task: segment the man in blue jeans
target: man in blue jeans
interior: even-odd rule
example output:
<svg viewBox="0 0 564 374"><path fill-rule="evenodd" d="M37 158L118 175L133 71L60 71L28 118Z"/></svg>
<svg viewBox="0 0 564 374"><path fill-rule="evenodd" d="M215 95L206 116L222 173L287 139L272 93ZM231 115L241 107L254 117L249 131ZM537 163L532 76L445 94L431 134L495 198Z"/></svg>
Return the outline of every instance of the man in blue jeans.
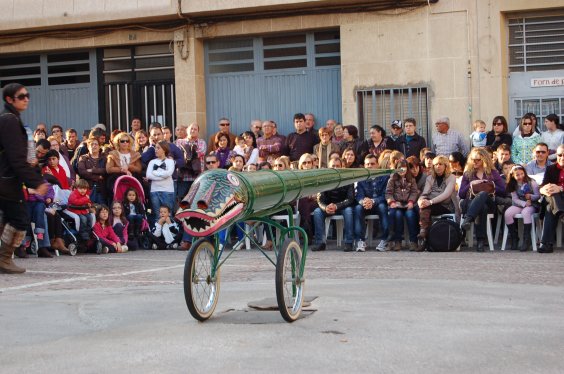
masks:
<svg viewBox="0 0 564 374"><path fill-rule="evenodd" d="M358 202L354 210L354 235L357 240L357 251L365 252L366 246L364 241L364 237L366 230L365 215L378 214L381 227L381 241L377 248L380 251L386 251L389 232L388 209L388 205L385 198L385 192L389 176L382 176L371 180L363 181L357 183L356 201ZM364 163L364 167L368 169L378 169L378 164L376 156L369 154L365 158Z"/></svg>
<svg viewBox="0 0 564 374"><path fill-rule="evenodd" d="M349 252L353 251L353 230L354 224L353 219L354 189L354 185L350 184L330 191L323 192L318 194L318 201L319 207L314 210L314 226L315 230L313 251L322 251L326 249L325 236L325 218L332 215L339 214L344 216L344 240L345 246L344 251ZM329 163L329 168L342 168L342 164L340 159L332 159Z"/></svg>

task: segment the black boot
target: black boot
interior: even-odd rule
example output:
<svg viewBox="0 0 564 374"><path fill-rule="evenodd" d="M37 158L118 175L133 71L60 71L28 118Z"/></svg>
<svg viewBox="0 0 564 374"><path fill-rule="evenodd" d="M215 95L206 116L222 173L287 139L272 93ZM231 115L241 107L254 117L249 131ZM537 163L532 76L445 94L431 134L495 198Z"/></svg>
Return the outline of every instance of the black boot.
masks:
<svg viewBox="0 0 564 374"><path fill-rule="evenodd" d="M531 234L532 224L524 224L523 243L523 245L519 251L524 252L528 251L531 245Z"/></svg>
<svg viewBox="0 0 564 374"><path fill-rule="evenodd" d="M515 222L513 224L507 225L508 227L511 240L511 247L510 249L515 251L518 250L519 239L518 234L518 224L519 223Z"/></svg>

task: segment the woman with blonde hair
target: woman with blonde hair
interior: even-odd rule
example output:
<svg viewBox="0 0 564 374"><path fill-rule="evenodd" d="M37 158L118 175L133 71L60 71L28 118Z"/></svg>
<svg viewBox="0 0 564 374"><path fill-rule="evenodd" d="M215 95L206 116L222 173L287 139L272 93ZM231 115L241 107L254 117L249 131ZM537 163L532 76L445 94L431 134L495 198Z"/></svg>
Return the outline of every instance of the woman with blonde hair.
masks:
<svg viewBox="0 0 564 374"><path fill-rule="evenodd" d="M128 175L136 177L142 183L142 171L141 154L134 150L133 139L129 134L123 132L115 136L114 141L114 149L108 153L106 164L106 171L108 175L107 182L107 192L111 195L109 200L113 201L113 186L117 178L122 175Z"/></svg>
<svg viewBox="0 0 564 374"><path fill-rule="evenodd" d="M458 194L461 200L461 205L462 213L466 214L465 219L461 222L461 227L466 230L475 219L479 217L476 227L477 249L480 252L484 250L483 245L486 238L486 228L487 214L495 211L495 194L501 195L505 193L505 183L499 173L493 165L491 154L484 148L474 148L469 154L465 169Z"/></svg>
<svg viewBox="0 0 564 374"><path fill-rule="evenodd" d="M300 158L298 162L298 169L301 170L309 170L313 168L313 162L312 158L313 158L312 154L308 153L304 153Z"/></svg>
<svg viewBox="0 0 564 374"><path fill-rule="evenodd" d="M290 170L290 160L288 156L281 156L277 158L276 158L274 162L273 169L276 170L281 171L286 170Z"/></svg>
<svg viewBox="0 0 564 374"><path fill-rule="evenodd" d="M421 251L425 250L428 231L431 225L431 217L444 214L453 214L456 210L456 205L458 201L455 193L456 177L451 172L448 158L444 156L436 156L433 161L430 175L426 179L424 187L417 203L420 209L419 217L420 231L418 238L418 246L417 251Z"/></svg>

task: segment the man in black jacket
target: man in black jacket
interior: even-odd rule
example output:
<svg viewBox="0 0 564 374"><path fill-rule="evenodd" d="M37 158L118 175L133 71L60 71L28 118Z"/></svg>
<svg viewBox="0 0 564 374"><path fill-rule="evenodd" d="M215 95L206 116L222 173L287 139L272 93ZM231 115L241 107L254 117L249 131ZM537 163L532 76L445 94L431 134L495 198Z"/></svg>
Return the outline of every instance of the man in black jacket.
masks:
<svg viewBox="0 0 564 374"><path fill-rule="evenodd" d="M25 236L27 227L30 221L24 201L23 184L29 189L35 189L35 193L42 195L47 194L48 186L39 173L32 168L31 163L35 161L35 149L31 132L24 127L19 114L26 110L29 104L30 97L28 91L22 84L12 83L5 86L3 90L4 109L0 115L0 170L0 212L2 216L0 220L1 245L0 250L0 273L14 274L26 272L24 268L16 266L12 259L16 247L20 245Z"/></svg>
<svg viewBox="0 0 564 374"><path fill-rule="evenodd" d="M343 215L344 219L344 240L345 246L344 251L347 252L353 251L353 232L354 228L353 211L353 205L355 201L354 185L350 184L330 191L319 193L317 198L319 206L314 212L314 224L315 230L313 251L320 251L325 250L326 246L325 241L325 218L332 215L339 214ZM342 168L341 159L331 159L329 162L329 168Z"/></svg>
<svg viewBox="0 0 564 374"><path fill-rule="evenodd" d="M412 118L406 118L404 122L405 133L399 136L395 142L394 149L401 152L406 158L412 156L420 157L420 151L426 147L426 143L425 139L416 133L416 120Z"/></svg>
<svg viewBox="0 0 564 374"><path fill-rule="evenodd" d="M540 192L549 203L546 207L546 212L544 216L542 236L541 239L541 245L538 250L539 253L552 253L553 249L554 237L559 219L564 209L564 179L564 144L561 144L556 150L557 159L556 163L551 165L547 166L541 187Z"/></svg>

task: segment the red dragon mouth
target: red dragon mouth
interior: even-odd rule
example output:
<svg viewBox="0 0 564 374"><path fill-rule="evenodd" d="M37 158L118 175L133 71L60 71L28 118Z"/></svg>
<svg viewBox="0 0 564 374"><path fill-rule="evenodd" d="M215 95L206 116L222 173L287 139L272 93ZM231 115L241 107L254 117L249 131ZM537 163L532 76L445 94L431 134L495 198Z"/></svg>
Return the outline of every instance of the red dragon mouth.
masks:
<svg viewBox="0 0 564 374"><path fill-rule="evenodd" d="M245 204L235 201L233 194L226 199L226 203L222 204L211 214L200 209L183 210L175 216L182 221L184 229L190 236L201 237L208 236L213 234L221 229L236 218L243 210Z"/></svg>

